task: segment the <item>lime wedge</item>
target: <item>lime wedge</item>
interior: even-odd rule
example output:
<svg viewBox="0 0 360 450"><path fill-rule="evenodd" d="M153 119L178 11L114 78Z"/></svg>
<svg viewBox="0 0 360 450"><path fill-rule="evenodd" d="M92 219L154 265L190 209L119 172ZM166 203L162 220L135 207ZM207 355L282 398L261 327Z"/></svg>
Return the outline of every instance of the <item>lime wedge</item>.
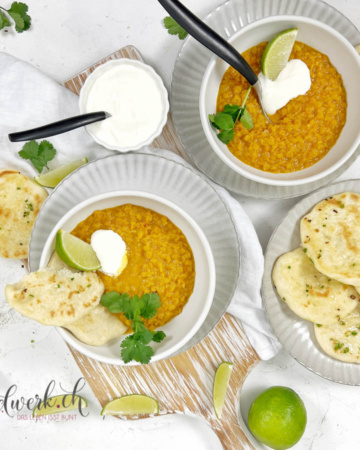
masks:
<svg viewBox="0 0 360 450"><path fill-rule="evenodd" d="M297 36L298 31L297 27L292 29L289 29L282 32L277 35L268 43L262 56L261 65L262 72L268 79L275 80L286 65L288 61Z"/></svg>
<svg viewBox="0 0 360 450"><path fill-rule="evenodd" d="M37 183L44 187L53 188L68 175L76 169L80 167L88 162L87 157L82 159L78 160L65 165L56 169L50 171L44 174L40 174L34 178Z"/></svg>
<svg viewBox="0 0 360 450"><path fill-rule="evenodd" d="M227 389L232 370L233 370L233 364L228 362L222 362L217 369L215 375L213 389L213 404L216 416L219 420L222 414L222 410L224 405Z"/></svg>
<svg viewBox="0 0 360 450"><path fill-rule="evenodd" d="M137 394L132 394L117 398L107 403L101 411L101 415L121 415L125 416L130 415L135 415L150 414L159 413L159 406L157 401L153 398L145 395Z"/></svg>
<svg viewBox="0 0 360 450"><path fill-rule="evenodd" d="M60 229L56 234L55 249L61 260L73 268L84 271L93 271L101 268L100 262L94 250L91 245L72 235Z"/></svg>
<svg viewBox="0 0 360 450"><path fill-rule="evenodd" d="M79 410L79 403L81 400L80 408L87 407L87 402L84 398L77 395L74 396L74 402L72 398L72 394L62 395L52 397L46 400L46 404L42 401L33 411L33 417L35 417L47 415L60 413L73 410Z"/></svg>

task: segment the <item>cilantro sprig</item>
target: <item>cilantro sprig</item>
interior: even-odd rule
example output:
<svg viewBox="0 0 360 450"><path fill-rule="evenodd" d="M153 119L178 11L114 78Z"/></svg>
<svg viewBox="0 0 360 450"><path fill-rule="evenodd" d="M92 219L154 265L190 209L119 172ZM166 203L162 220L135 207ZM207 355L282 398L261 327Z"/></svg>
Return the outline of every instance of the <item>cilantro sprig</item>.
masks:
<svg viewBox="0 0 360 450"><path fill-rule="evenodd" d="M163 331L154 332L146 328L143 319L150 319L156 315L161 304L158 293L152 293L144 294L140 299L138 296L130 297L127 293L120 294L114 291L102 295L101 301L102 305L108 308L111 313L123 313L128 320L132 321L131 326L134 333L123 340L121 344L122 349L121 354L123 361L127 363L133 360L142 364L146 364L150 362L151 358L154 354L154 349L148 345L152 342L160 343L166 336Z"/></svg>
<svg viewBox="0 0 360 450"><path fill-rule="evenodd" d="M10 8L6 9L0 6L0 30L4 28L8 28L12 25L11 18L15 26L16 32L21 33L29 29L31 25L31 17L27 14L28 10L28 6L24 3L18 2L13 2Z"/></svg>
<svg viewBox="0 0 360 450"><path fill-rule="evenodd" d="M239 120L243 125L246 129L251 130L253 127L253 123L251 115L246 107L246 102L249 96L251 89L251 85L247 92L244 100L241 106L236 105L232 105L226 104L223 111L216 114L210 114L209 119L212 126L220 131L217 135L218 139L227 145L234 139L234 130L236 122Z"/></svg>
<svg viewBox="0 0 360 450"><path fill-rule="evenodd" d="M169 34L174 35L178 35L179 39L183 40L187 37L188 33L188 32L183 29L172 17L168 16L163 19L163 23Z"/></svg>
<svg viewBox="0 0 360 450"><path fill-rule="evenodd" d="M52 144L48 141L44 140L38 144L35 140L31 140L24 145L22 150L18 154L24 159L30 160L36 169L41 173L44 167L47 167L47 163L55 157L56 151Z"/></svg>

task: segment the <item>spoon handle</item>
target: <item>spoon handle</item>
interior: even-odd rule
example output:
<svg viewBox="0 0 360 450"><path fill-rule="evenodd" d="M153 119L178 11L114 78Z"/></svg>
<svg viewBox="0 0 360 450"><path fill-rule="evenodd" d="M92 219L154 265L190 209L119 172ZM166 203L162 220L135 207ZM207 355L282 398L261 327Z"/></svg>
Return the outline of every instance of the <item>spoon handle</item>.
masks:
<svg viewBox="0 0 360 450"><path fill-rule="evenodd" d="M80 127L96 122L104 120L110 116L108 113L102 111L100 112L95 112L76 116L52 123L47 125L32 129L9 134L8 137L11 142L18 142L49 137L67 132Z"/></svg>
<svg viewBox="0 0 360 450"><path fill-rule="evenodd" d="M246 61L235 48L196 16L177 0L159 0L159 2L180 26L182 27L199 42L209 49L239 72L252 85L256 84L258 78Z"/></svg>

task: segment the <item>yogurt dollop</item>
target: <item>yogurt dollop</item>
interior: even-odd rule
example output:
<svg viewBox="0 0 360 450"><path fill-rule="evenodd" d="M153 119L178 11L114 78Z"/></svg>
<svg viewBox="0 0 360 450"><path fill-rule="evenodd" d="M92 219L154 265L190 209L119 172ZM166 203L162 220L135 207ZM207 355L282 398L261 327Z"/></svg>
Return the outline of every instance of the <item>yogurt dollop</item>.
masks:
<svg viewBox="0 0 360 450"><path fill-rule="evenodd" d="M109 276L118 276L125 268L128 262L126 245L120 235L111 230L96 230L91 237L91 244L101 264L101 268L100 271Z"/></svg>
<svg viewBox="0 0 360 450"><path fill-rule="evenodd" d="M105 111L111 114L111 118L89 125L89 131L101 141L108 145L122 148L135 147L149 139L157 130L163 119L166 106L166 100L155 74L140 65L129 63L112 64L93 81L84 104L86 112Z"/></svg>
<svg viewBox="0 0 360 450"><path fill-rule="evenodd" d="M261 71L258 76L262 89L262 99L265 110L270 116L278 110L285 106L290 100L300 95L304 95L311 87L311 83L310 70L302 60L294 59L289 61L285 67L280 73L277 79L273 81L265 77Z"/></svg>

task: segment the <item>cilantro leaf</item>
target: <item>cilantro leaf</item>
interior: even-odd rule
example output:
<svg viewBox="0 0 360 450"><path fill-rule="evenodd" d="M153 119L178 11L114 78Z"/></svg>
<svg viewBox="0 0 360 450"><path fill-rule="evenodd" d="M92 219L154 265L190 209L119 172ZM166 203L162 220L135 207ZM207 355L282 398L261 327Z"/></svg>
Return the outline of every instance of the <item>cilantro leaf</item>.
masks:
<svg viewBox="0 0 360 450"><path fill-rule="evenodd" d="M222 141L223 143L227 145L228 144L234 139L234 130L223 130L217 135L218 139Z"/></svg>
<svg viewBox="0 0 360 450"><path fill-rule="evenodd" d="M247 91L245 97L241 106L235 105L225 104L223 111L216 114L211 114L208 116L210 122L212 126L220 131L217 135L218 139L227 145L234 140L235 133L234 131L236 123L239 120L246 129L251 130L253 129L253 123L251 115L247 109L245 105L248 98L250 94L252 86L250 86Z"/></svg>
<svg viewBox="0 0 360 450"><path fill-rule="evenodd" d="M157 331L159 332L155 332L153 336L153 341L157 343L161 342L166 336L164 332L162 331Z"/></svg>
<svg viewBox="0 0 360 450"><path fill-rule="evenodd" d="M127 363L133 360L140 363L145 364L149 363L151 358L154 354L154 350L148 346L152 339L152 335L151 331L147 330L144 332L138 332L131 335L126 338L122 341L121 346L122 350L121 355L125 363Z"/></svg>
<svg viewBox="0 0 360 450"><path fill-rule="evenodd" d="M7 10L8 14L11 16L15 23L15 29L19 34L29 29L31 25L31 17L27 14L28 10L28 6L26 4L19 2L13 2L9 10Z"/></svg>
<svg viewBox="0 0 360 450"><path fill-rule="evenodd" d="M181 40L185 39L188 34L188 32L183 29L172 17L168 16L163 19L163 22L165 27L168 31L169 34L174 35L178 35L179 39Z"/></svg>
<svg viewBox="0 0 360 450"><path fill-rule="evenodd" d="M159 299L159 295L156 293L150 293L142 296L142 302L143 302L141 310L141 316L145 318L145 319L149 319L155 316L159 307L161 306L161 303Z"/></svg>
<svg viewBox="0 0 360 450"><path fill-rule="evenodd" d="M11 25L11 23L6 15L0 9L0 30L6 27L12 26Z"/></svg>
<svg viewBox="0 0 360 450"><path fill-rule="evenodd" d="M245 106L244 111L240 118L240 121L246 129L251 130L253 127L253 123L251 115Z"/></svg>
<svg viewBox="0 0 360 450"><path fill-rule="evenodd" d="M110 306L113 302L117 301L120 297L120 294L115 291L111 291L102 295L101 300L101 304L106 307Z"/></svg>
<svg viewBox="0 0 360 450"><path fill-rule="evenodd" d="M209 114L209 118L211 125L215 128L219 129L220 128L216 125L215 120L215 115L213 114Z"/></svg>
<svg viewBox="0 0 360 450"><path fill-rule="evenodd" d="M46 164L55 157L56 151L51 143L45 140L39 144L33 140L26 143L23 147L19 154L23 159L27 159L31 161L35 168L41 173L44 167L48 165Z"/></svg>
<svg viewBox="0 0 360 450"><path fill-rule="evenodd" d="M128 294L120 294L114 291L112 291L103 295L101 299L101 302L103 306L108 307L110 312L115 313L119 313L123 312L124 306L124 302L128 300L129 298Z"/></svg>
<svg viewBox="0 0 360 450"><path fill-rule="evenodd" d="M235 123L238 118L241 108L237 105L232 105L226 104L224 108L224 113L229 114L232 116L234 123Z"/></svg>
<svg viewBox="0 0 360 450"><path fill-rule="evenodd" d="M148 345L152 342L160 343L166 336L163 331L153 332L146 328L143 319L149 319L155 316L161 304L158 293L152 293L144 294L140 299L138 296L130 297L127 293L120 294L114 291L102 295L101 304L106 307L113 313L123 313L127 319L132 321L131 326L134 332L132 335L126 337L121 344L122 351L121 352L122 359L127 363L133 360L145 364L149 362L155 351Z"/></svg>
<svg viewBox="0 0 360 450"><path fill-rule="evenodd" d="M129 297L129 299L123 303L123 311L122 311L126 318L130 320L135 320L138 318L136 317L140 315L140 308L139 299L139 296Z"/></svg>
<svg viewBox="0 0 360 450"><path fill-rule="evenodd" d="M25 24L24 25L24 21L20 14L19 14L15 12L10 12L10 9L8 12L14 21L15 25L15 30L19 33L23 32Z"/></svg>
<svg viewBox="0 0 360 450"><path fill-rule="evenodd" d="M225 130L232 130L234 127L234 121L231 115L223 112L220 112L214 116L214 123L218 129Z"/></svg>

